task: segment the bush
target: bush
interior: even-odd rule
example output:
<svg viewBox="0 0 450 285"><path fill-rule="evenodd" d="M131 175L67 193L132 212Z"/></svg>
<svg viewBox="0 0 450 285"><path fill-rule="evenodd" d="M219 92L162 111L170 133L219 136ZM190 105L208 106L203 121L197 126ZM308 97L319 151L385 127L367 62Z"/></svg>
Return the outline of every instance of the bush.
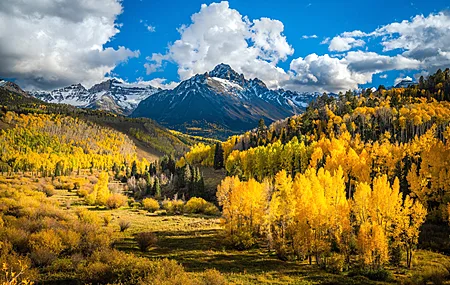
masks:
<svg viewBox="0 0 450 285"><path fill-rule="evenodd" d="M84 209L78 209L76 213L78 217L79 220L84 223L93 224L99 224L100 222L98 215L95 213L83 208Z"/></svg>
<svg viewBox="0 0 450 285"><path fill-rule="evenodd" d="M45 185L42 189L42 192L48 197L50 197L54 195L55 193L55 187L53 186L54 185L49 184Z"/></svg>
<svg viewBox="0 0 450 285"><path fill-rule="evenodd" d="M131 226L131 222L124 220L120 220L119 222L120 232L124 232L126 230Z"/></svg>
<svg viewBox="0 0 450 285"><path fill-rule="evenodd" d="M414 273L409 281L409 283L417 285L425 285L429 282L430 282L435 285L439 285L443 284L445 280L449 277L449 271L443 266L427 266L421 269Z"/></svg>
<svg viewBox="0 0 450 285"><path fill-rule="evenodd" d="M106 226L108 226L110 223L112 219L112 218L111 214L107 214L103 216L103 224Z"/></svg>
<svg viewBox="0 0 450 285"><path fill-rule="evenodd" d="M336 274L343 272L345 264L345 257L341 254L339 254L333 253L329 259L328 258L328 262L326 266L326 270L329 272Z"/></svg>
<svg viewBox="0 0 450 285"><path fill-rule="evenodd" d="M165 199L162 203L162 207L170 214L179 214L183 213L184 203L182 200L175 200Z"/></svg>
<svg viewBox="0 0 450 285"><path fill-rule="evenodd" d="M145 198L144 200L143 198L142 204L144 209L150 212L154 212L160 209L160 205L159 205L158 201L152 198Z"/></svg>
<svg viewBox="0 0 450 285"><path fill-rule="evenodd" d="M196 213L210 215L216 215L219 211L216 206L209 202L208 202L201 198L193 197L184 206L184 211L187 213Z"/></svg>
<svg viewBox="0 0 450 285"><path fill-rule="evenodd" d="M116 209L126 205L127 203L127 197L121 194L113 194L109 196L106 202L106 204L107 208L112 209Z"/></svg>
<svg viewBox="0 0 450 285"><path fill-rule="evenodd" d="M82 284L90 283L93 284L153 284L151 283L141 282L150 275L155 267L153 262L146 258L142 258L116 250L101 250L103 251L96 252L80 264L77 268L77 276Z"/></svg>
<svg viewBox="0 0 450 285"><path fill-rule="evenodd" d="M208 285L225 285L228 283L227 282L223 275L218 271L214 269L209 269L205 271L202 280L203 278L203 284Z"/></svg>
<svg viewBox="0 0 450 285"><path fill-rule="evenodd" d="M151 232L140 232L142 233L138 233L135 237L136 243L137 241L138 246L142 252L143 252L147 251L149 247L156 244L157 240L157 238L155 234Z"/></svg>
<svg viewBox="0 0 450 285"><path fill-rule="evenodd" d="M378 281L389 281L393 278L391 272L383 268L374 269L370 268L357 268L357 269L351 272L350 271L349 277L358 275L366 277L371 280Z"/></svg>
<svg viewBox="0 0 450 285"><path fill-rule="evenodd" d="M176 262L176 261L164 259L159 261L154 264L152 272L146 279L146 284L161 285L171 284L196 285L202 284L200 283L185 272L183 267Z"/></svg>

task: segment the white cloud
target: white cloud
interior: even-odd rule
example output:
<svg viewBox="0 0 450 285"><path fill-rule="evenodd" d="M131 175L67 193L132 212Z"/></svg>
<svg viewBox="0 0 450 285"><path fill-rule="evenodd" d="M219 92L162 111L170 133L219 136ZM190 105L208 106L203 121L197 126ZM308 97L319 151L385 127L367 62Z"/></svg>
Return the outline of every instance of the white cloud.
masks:
<svg viewBox="0 0 450 285"><path fill-rule="evenodd" d="M302 39L314 39L318 38L318 36L314 34L312 35L304 35L303 34Z"/></svg>
<svg viewBox="0 0 450 285"><path fill-rule="evenodd" d="M168 82L168 80L164 78L156 78L145 82L154 87L164 89L173 89L178 86L179 82L172 82L174 81ZM140 81L143 82L145 81Z"/></svg>
<svg viewBox="0 0 450 285"><path fill-rule="evenodd" d="M119 25L115 22L118 15L122 13L121 1L115 0L81 1L59 0L25 0L21 1L9 0L2 0L0 4L0 76L14 78L25 88L50 89L80 82L87 86L97 83L104 79L106 74L110 72L121 62L126 61L130 58L139 56L139 51L132 51L124 47L114 48L104 48L104 44L111 40L119 31Z"/></svg>
<svg viewBox="0 0 450 285"><path fill-rule="evenodd" d="M329 51L333 51L342 52L347 51L356 47L361 47L365 45L365 41L361 40L362 39L357 39L350 37L346 37L336 36L330 41L329 48L328 46Z"/></svg>
<svg viewBox="0 0 450 285"><path fill-rule="evenodd" d="M372 52L354 51L346 53L348 54L340 59L326 54L321 56L314 54L309 55L304 58L297 58L292 61L290 67L290 74L291 78L285 82L287 88L295 90L308 91L320 91L337 92L352 89L357 89L360 84L371 83L373 75L390 70L396 70L415 69L421 64L418 61L405 58L400 55L392 57L380 55Z"/></svg>
<svg viewBox="0 0 450 285"><path fill-rule="evenodd" d="M248 78L257 77L266 82L268 86L273 88L280 87L301 91L322 91L337 92L357 88L361 84L371 83L374 74L380 74L380 78L388 78L384 72L395 70L422 70L450 64L450 19L446 13L433 14L427 17L417 16L410 20L383 26L372 32L365 32L358 30L342 33L332 39L324 38L321 44L329 44L328 50L334 53L321 55L312 54L293 59L288 70L281 69L277 64L288 59L294 51L283 34L284 26L280 21L267 18L252 20L229 7L228 1L202 6L200 11L191 17L192 23L179 27L180 38L168 47L168 52L164 54L155 54L147 58L146 68L148 73L161 70L165 62L169 61L178 65L179 79L184 80L196 74L211 70L219 63L227 63L239 73L243 73ZM360 47L365 47L368 41L380 36L384 51L400 50L396 55L370 52L368 46L363 50L351 50ZM301 38L317 38L316 35L305 35Z"/></svg>
<svg viewBox="0 0 450 285"><path fill-rule="evenodd" d="M359 30L354 30L356 31L348 32L344 32L340 35L343 37L350 37L355 38L368 36L368 34L363 32Z"/></svg>
<svg viewBox="0 0 450 285"><path fill-rule="evenodd" d="M150 32L156 32L156 28L154 26L150 25L146 25L147 30Z"/></svg>
<svg viewBox="0 0 450 285"><path fill-rule="evenodd" d="M394 82L394 86L398 84L399 83L404 80L408 81L412 81L412 78L408 76L404 77L400 76L401 77L396 78Z"/></svg>
<svg viewBox="0 0 450 285"><path fill-rule="evenodd" d="M213 3L209 5L202 5L200 11L192 15L190 24L179 27L180 38L171 45L167 54L153 54L145 65L148 74L160 69L164 61L170 61L178 64L178 72L180 79L184 80L198 73L203 73L213 69L217 64L224 63L230 64L237 72L244 73L248 78L258 77L271 87L278 87L282 81L288 79L287 73L277 66L277 62L286 60L288 56L292 55L294 50L288 43L283 33L284 25L280 21L267 18L263 18L250 21L247 17L243 17L238 11L230 8L227 1L219 3Z"/></svg>
<svg viewBox="0 0 450 285"><path fill-rule="evenodd" d="M382 79L387 79L388 78L388 74L383 74L378 77Z"/></svg>

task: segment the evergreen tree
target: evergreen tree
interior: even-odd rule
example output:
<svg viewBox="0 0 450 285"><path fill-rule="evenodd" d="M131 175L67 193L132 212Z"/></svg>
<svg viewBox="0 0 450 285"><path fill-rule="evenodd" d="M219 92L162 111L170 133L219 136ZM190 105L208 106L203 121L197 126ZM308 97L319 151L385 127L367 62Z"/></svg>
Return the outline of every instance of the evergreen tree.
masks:
<svg viewBox="0 0 450 285"><path fill-rule="evenodd" d="M63 164L60 160L58 163L57 161L55 168L55 172L54 176L57 177L62 175L63 171Z"/></svg>
<svg viewBox="0 0 450 285"><path fill-rule="evenodd" d="M160 198L161 196L161 189L159 179L160 178L156 177L155 178L153 186L153 193L155 197Z"/></svg>
<svg viewBox="0 0 450 285"><path fill-rule="evenodd" d="M136 177L137 175L137 166L136 161L133 161L131 171L131 176L132 176Z"/></svg>
<svg viewBox="0 0 450 285"><path fill-rule="evenodd" d="M217 142L215 147L214 162L214 169L222 169L224 166L224 152L222 146L223 145L219 142Z"/></svg>

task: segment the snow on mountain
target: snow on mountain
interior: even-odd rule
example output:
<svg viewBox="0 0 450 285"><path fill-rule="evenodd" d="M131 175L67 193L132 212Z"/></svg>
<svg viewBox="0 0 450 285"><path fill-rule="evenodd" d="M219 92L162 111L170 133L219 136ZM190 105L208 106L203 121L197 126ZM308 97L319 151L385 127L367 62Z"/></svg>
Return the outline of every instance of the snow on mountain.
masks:
<svg viewBox="0 0 450 285"><path fill-rule="evenodd" d="M132 114L133 117L149 117L172 128L185 131L188 126L197 129L209 125L213 125L218 128L234 131L241 131L250 129L256 126L258 120L262 118L268 123L303 112L310 102L317 97L320 93L300 93L282 89L274 90L270 89L258 78L247 80L243 74L236 73L229 65L220 64L211 71L203 74L198 74L182 82L172 90L164 90L149 97L141 102Z"/></svg>
<svg viewBox="0 0 450 285"><path fill-rule="evenodd" d="M31 91L29 94L46 102L52 103L67 104L79 107L84 107L96 109L108 110L127 115L133 111L141 101L162 90L148 85L136 83L128 83L120 81L116 79L110 79L95 85L88 90L80 84L76 84L48 92L46 91Z"/></svg>
<svg viewBox="0 0 450 285"><path fill-rule="evenodd" d="M417 84L410 78L408 77L403 79L395 85L394 88L407 88L415 84Z"/></svg>

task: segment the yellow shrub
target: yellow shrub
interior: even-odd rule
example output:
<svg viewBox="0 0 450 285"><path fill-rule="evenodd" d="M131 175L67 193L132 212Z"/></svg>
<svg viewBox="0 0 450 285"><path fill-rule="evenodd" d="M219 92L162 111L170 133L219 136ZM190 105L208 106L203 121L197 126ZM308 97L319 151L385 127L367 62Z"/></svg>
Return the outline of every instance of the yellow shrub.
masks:
<svg viewBox="0 0 450 285"><path fill-rule="evenodd" d="M184 211L188 213L200 213L208 215L215 215L219 212L216 206L209 202L208 202L201 198L193 197L188 201L184 207Z"/></svg>
<svg viewBox="0 0 450 285"><path fill-rule="evenodd" d="M60 237L53 229L46 229L39 232L31 234L29 238L29 244L32 250L44 250L55 254L59 254L64 248L64 246Z"/></svg>
<svg viewBox="0 0 450 285"><path fill-rule="evenodd" d="M113 195L109 196L106 202L106 206L110 209L116 209L126 205L127 203L127 197L121 194L111 194Z"/></svg>
<svg viewBox="0 0 450 285"><path fill-rule="evenodd" d="M165 209L168 213L173 214L180 214L183 212L184 202L181 200L175 200L165 199L162 203L163 209Z"/></svg>
<svg viewBox="0 0 450 285"><path fill-rule="evenodd" d="M78 209L76 213L80 221L84 223L93 224L99 224L100 222L99 218L96 213L88 211L87 209Z"/></svg>
<svg viewBox="0 0 450 285"><path fill-rule="evenodd" d="M156 211L160 209L160 205L159 205L158 201L152 198L145 198L144 200L143 198L142 204L144 209L150 212L152 212Z"/></svg>

